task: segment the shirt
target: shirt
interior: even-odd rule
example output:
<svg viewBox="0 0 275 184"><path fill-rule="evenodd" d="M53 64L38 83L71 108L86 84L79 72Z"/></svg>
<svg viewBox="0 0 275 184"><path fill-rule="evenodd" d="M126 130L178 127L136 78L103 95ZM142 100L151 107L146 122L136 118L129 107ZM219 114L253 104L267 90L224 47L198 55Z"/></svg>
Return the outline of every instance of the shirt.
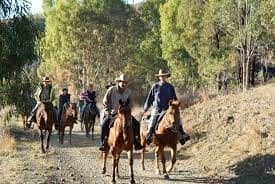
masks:
<svg viewBox="0 0 275 184"><path fill-rule="evenodd" d="M119 100L126 101L127 101L128 98L130 101L130 107L132 107L131 91L128 88L122 93L119 92L118 86L111 86L107 91L103 99L103 103L104 109L105 114L109 114L112 110L115 114L116 113L118 112Z"/></svg>
<svg viewBox="0 0 275 184"><path fill-rule="evenodd" d="M167 82L164 83L158 82L154 84L150 90L150 91L146 99L144 106L144 111L146 112L152 105L153 107L154 108L160 110L167 110L169 106L169 100L177 100L177 97L175 91L174 86Z"/></svg>

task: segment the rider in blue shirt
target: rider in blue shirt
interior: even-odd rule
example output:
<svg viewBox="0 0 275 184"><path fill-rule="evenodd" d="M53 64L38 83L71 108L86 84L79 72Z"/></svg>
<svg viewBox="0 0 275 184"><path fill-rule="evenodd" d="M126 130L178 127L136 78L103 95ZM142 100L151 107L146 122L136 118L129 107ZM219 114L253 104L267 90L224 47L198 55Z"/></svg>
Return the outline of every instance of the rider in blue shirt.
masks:
<svg viewBox="0 0 275 184"><path fill-rule="evenodd" d="M158 77L160 81L154 84L151 89L148 95L144 105L144 115L152 105L152 110L148 128L146 136L146 142L149 146L152 140L152 135L155 129L159 115L164 111L168 109L170 100L177 100L177 96L176 95L174 86L166 81L167 78L170 77L170 73L166 73L161 70L159 70L159 72L156 76ZM180 117L179 126L179 140L182 145L188 140L191 138L184 132L182 125L182 120Z"/></svg>

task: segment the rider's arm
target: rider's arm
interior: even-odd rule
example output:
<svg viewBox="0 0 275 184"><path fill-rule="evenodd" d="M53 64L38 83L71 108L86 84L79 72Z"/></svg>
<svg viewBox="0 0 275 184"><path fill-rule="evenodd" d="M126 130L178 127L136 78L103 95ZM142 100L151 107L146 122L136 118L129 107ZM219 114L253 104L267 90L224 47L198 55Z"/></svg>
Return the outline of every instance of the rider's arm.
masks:
<svg viewBox="0 0 275 184"><path fill-rule="evenodd" d="M40 97L41 89L39 86L36 90L35 95L34 93L34 97L37 103L40 102Z"/></svg>
<svg viewBox="0 0 275 184"><path fill-rule="evenodd" d="M103 105L105 113L110 114L112 109L112 104L111 100L112 92L112 88L109 88L106 93L103 99Z"/></svg>
<svg viewBox="0 0 275 184"><path fill-rule="evenodd" d="M146 99L144 106L144 112L145 112L150 108L153 103L154 99L154 86L153 84L152 88L151 88L149 93Z"/></svg>
<svg viewBox="0 0 275 184"><path fill-rule="evenodd" d="M57 105L57 101L55 97L55 91L53 87L51 88L50 97L50 101L53 105L55 108Z"/></svg>

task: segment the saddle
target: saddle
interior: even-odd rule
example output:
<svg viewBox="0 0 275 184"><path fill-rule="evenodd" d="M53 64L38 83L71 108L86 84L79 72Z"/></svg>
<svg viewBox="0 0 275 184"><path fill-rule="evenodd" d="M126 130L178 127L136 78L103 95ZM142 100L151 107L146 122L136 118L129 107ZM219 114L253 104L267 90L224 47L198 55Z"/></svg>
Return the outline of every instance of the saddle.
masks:
<svg viewBox="0 0 275 184"><path fill-rule="evenodd" d="M156 122L155 130L159 129L158 128L159 123L163 118L166 112L167 111L162 111L158 116ZM143 122L145 122L147 126L148 126L151 115L148 115L143 118Z"/></svg>

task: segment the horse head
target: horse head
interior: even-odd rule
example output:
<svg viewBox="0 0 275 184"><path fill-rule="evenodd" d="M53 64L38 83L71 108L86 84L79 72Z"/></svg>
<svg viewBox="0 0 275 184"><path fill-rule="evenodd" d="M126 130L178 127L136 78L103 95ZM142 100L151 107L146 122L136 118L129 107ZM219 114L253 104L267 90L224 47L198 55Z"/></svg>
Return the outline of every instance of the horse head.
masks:
<svg viewBox="0 0 275 184"><path fill-rule="evenodd" d="M131 126L131 112L130 101L128 98L125 103L125 101L119 100L118 115L118 116L121 120L122 121L123 133L124 139L126 139L128 130Z"/></svg>
<svg viewBox="0 0 275 184"><path fill-rule="evenodd" d="M165 116L166 124L167 128L172 128L173 130L177 130L178 123L180 119L180 111L179 109L180 105L180 101L176 100L170 100L169 103L169 107L167 111Z"/></svg>
<svg viewBox="0 0 275 184"><path fill-rule="evenodd" d="M74 118L77 118L77 104L75 103L71 103L64 105L65 110L66 108L66 112L67 116Z"/></svg>

